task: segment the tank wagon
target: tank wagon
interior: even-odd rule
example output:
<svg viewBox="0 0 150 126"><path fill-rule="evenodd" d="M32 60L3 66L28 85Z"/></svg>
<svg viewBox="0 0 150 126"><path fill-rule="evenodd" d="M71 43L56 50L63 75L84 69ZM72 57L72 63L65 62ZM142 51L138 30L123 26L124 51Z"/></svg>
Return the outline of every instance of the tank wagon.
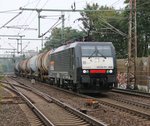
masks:
<svg viewBox="0 0 150 126"><path fill-rule="evenodd" d="M58 85L58 86L71 88L80 92L87 93L100 92L100 90L102 90L110 88L114 85L116 84L116 62L115 51L114 47L111 42L76 42L70 44L64 45L56 49L52 52L50 56L49 73L48 75L51 81L51 83L54 83Z"/></svg>
<svg viewBox="0 0 150 126"><path fill-rule="evenodd" d="M19 71L20 71L19 67L19 63L18 61L15 65L14 69L14 73L17 75L19 75Z"/></svg>
<svg viewBox="0 0 150 126"><path fill-rule="evenodd" d="M15 66L14 70L16 75L20 76L27 77L28 73L29 73L30 69L28 66L28 63L29 59L24 59L26 60L22 60L16 63Z"/></svg>
<svg viewBox="0 0 150 126"><path fill-rule="evenodd" d="M23 76L27 77L34 78L41 81L46 81L50 83L50 84L54 84L60 87L68 88L79 92L86 93L96 93L101 91L105 89L109 89L113 86L116 85L116 64L115 49L112 43L110 42L75 42L56 48L55 50L51 50L43 53L41 53L30 58L22 61L16 64L15 69L15 71L20 71L17 73L19 73Z"/></svg>
<svg viewBox="0 0 150 126"><path fill-rule="evenodd" d="M43 53L41 53L39 54L26 59L21 61L17 63L16 64L14 69L17 76L18 75L25 77L32 78L42 81L45 81L47 79L48 81L48 69L49 59L49 55L51 51L51 50Z"/></svg>
<svg viewBox="0 0 150 126"><path fill-rule="evenodd" d="M52 51L51 49L50 51L48 51L44 53L39 54L38 58L37 59L38 73L40 81L48 81L49 80L48 75L49 60L49 56Z"/></svg>

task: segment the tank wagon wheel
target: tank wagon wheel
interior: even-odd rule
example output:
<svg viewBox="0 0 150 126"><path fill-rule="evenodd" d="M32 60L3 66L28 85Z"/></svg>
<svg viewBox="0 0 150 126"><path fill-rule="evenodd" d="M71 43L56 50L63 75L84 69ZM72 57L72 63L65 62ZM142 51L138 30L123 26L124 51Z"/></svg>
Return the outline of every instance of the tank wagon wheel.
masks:
<svg viewBox="0 0 150 126"><path fill-rule="evenodd" d="M43 77L41 77L41 82L45 82Z"/></svg>
<svg viewBox="0 0 150 126"><path fill-rule="evenodd" d="M57 79L56 82L56 86L59 87L60 87L60 79Z"/></svg>
<svg viewBox="0 0 150 126"><path fill-rule="evenodd" d="M80 89L81 87L81 85L80 84L76 84L76 91L77 93L81 93Z"/></svg>
<svg viewBox="0 0 150 126"><path fill-rule="evenodd" d="M49 79L49 83L50 85L54 85L54 80L53 79Z"/></svg>
<svg viewBox="0 0 150 126"><path fill-rule="evenodd" d="M63 88L65 88L65 80L63 79L61 79L60 83L60 87Z"/></svg>

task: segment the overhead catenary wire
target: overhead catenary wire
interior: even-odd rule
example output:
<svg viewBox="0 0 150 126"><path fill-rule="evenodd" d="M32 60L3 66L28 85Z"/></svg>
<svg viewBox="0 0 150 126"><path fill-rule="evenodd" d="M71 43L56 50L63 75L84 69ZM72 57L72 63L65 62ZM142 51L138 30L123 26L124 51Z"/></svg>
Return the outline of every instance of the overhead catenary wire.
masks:
<svg viewBox="0 0 150 126"><path fill-rule="evenodd" d="M32 11L26 19L24 23L24 26L28 20L29 20L31 15L32 15L33 12ZM35 17L38 15L36 14L37 15L33 17L29 24L30 25L33 21L34 19L35 21ZM35 8L38 6L41 1L42 0L39 0L35 6ZM20 30L18 34L22 33L21 30ZM25 30L24 31L28 28L27 27L23 29ZM29 1L28 0L28 2L29 2Z"/></svg>
<svg viewBox="0 0 150 126"><path fill-rule="evenodd" d="M121 0L119 0L115 1L115 2L111 4L111 6L115 6L114 5L119 3Z"/></svg>
<svg viewBox="0 0 150 126"><path fill-rule="evenodd" d="M109 26L111 31L115 32L127 38L128 36L128 35L118 29L109 23L103 18L102 18L100 15L98 19L102 21L104 24L100 24L103 26L107 28L109 27L105 26L108 25ZM105 23L106 25L104 25Z"/></svg>
<svg viewBox="0 0 150 126"><path fill-rule="evenodd" d="M31 0L28 0L27 4L24 5L24 7L25 7L36 2L38 0L35 0L31 2L29 1Z"/></svg>
<svg viewBox="0 0 150 126"><path fill-rule="evenodd" d="M104 20L100 15L99 18L102 22L106 24L113 29L118 33L123 36L125 37L129 36L128 35L124 33L112 25L106 21L105 22L105 18ZM110 30L111 30L111 29L110 28Z"/></svg>
<svg viewBox="0 0 150 126"><path fill-rule="evenodd" d="M113 32L118 34L118 32L112 28L109 27L103 24L100 24L105 28L111 30ZM100 32L95 32L98 33Z"/></svg>
<svg viewBox="0 0 150 126"><path fill-rule="evenodd" d="M36 14L28 24L29 24L30 27L30 25L33 21L33 20L37 19L35 17L38 15ZM24 29L21 33L21 29L19 33L19 34L25 32L23 31L28 30L28 27L24 28ZM29 16L26 20L24 24L28 21L29 17L31 16L33 12L31 12ZM40 8L42 8L47 4L48 0L43 4L44 5ZM42 0L39 0L35 7L36 8L40 2Z"/></svg>
<svg viewBox="0 0 150 126"><path fill-rule="evenodd" d="M83 12L81 11L87 12L91 12L104 11L109 11L107 12L111 11L115 11L113 10L107 10L109 9L105 10L101 9L103 10L77 10L75 9L71 10L67 10L63 9L65 10L57 9L38 9L24 8L19 8L22 10L33 11L37 11L37 12L41 11L39 12L44 11L57 11L55 12L59 11L63 12L67 11L72 12ZM122 32L118 29L113 26L107 22L104 21L106 20L102 20L102 21L113 29L121 35L124 36L128 36L126 34ZM124 11L122 9L120 10L114 10L117 11ZM49 30L46 32L47 33Z"/></svg>
<svg viewBox="0 0 150 126"><path fill-rule="evenodd" d="M23 47L22 51L26 49L30 43L30 41Z"/></svg>
<svg viewBox="0 0 150 126"><path fill-rule="evenodd" d="M32 3L28 0L28 3L26 4L28 4ZM49 1L47 0L44 5L47 5L45 4ZM29 28L27 28L25 29L24 27L24 31L27 29ZM37 6L38 4L38 3L42 0L38 1ZM29 23L31 24L33 20ZM35 20L35 17L34 18ZM20 29L20 31L21 31L21 30Z"/></svg>
<svg viewBox="0 0 150 126"><path fill-rule="evenodd" d="M124 36L127 36L125 34L119 31L117 30L119 29L115 29L115 27L113 28L120 34ZM113 5L119 2L121 0L117 0L114 4L113 2ZM109 23L108 25L112 27ZM101 11L105 11L107 10L103 10ZM48 0L45 2L47 3ZM41 10L42 10L42 9L41 8ZM75 11L76 11L76 10L75 9Z"/></svg>
<svg viewBox="0 0 150 126"><path fill-rule="evenodd" d="M105 19L102 18L102 17L99 17L99 18L104 24L101 23L102 26L105 27L106 29L108 29L116 33L119 34L125 37L128 37L127 34L124 33L118 29L110 24L110 23L108 23L107 21L105 21ZM96 32L96 33L99 33L99 32ZM107 26L109 26L108 28ZM104 24L106 24L104 25ZM106 25L108 25L106 26Z"/></svg>
<svg viewBox="0 0 150 126"><path fill-rule="evenodd" d="M44 7L47 3L49 0L47 0L42 7L43 9Z"/></svg>

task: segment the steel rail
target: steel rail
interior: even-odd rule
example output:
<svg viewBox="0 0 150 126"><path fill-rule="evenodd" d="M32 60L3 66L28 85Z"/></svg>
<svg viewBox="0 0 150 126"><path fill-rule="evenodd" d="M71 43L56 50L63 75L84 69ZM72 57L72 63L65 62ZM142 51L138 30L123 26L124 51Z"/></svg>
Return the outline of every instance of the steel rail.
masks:
<svg viewBox="0 0 150 126"><path fill-rule="evenodd" d="M34 104L22 93L18 90L16 90L18 89L14 87L17 85L13 86L15 84L12 84L8 82L4 82L0 81L3 83L9 84L12 88L12 89L8 87L5 88L8 88L15 92L19 95L20 95L23 100L25 100L26 103L31 109L41 120L46 126L55 126L51 121L47 119L47 118Z"/></svg>
<svg viewBox="0 0 150 126"><path fill-rule="evenodd" d="M102 122L97 120L92 117L87 115L72 107L67 104L66 104L51 96L38 90L34 88L23 84L24 83L18 82L19 83L27 87L24 88L28 87L29 90L31 90L37 94L42 97L49 102L51 101L63 108L73 114L84 120L90 124L92 126L107 126L107 124L105 124ZM22 87L22 86L15 84L13 85L17 86Z"/></svg>
<svg viewBox="0 0 150 126"><path fill-rule="evenodd" d="M142 92L134 90L124 89L113 88L111 91L113 92L124 93L125 94L138 96L143 97L150 98L150 93Z"/></svg>

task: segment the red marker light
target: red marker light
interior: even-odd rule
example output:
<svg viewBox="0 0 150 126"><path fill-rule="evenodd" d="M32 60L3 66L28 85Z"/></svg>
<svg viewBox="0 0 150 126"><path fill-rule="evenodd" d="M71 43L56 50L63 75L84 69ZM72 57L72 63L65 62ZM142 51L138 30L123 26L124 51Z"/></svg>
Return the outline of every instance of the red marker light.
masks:
<svg viewBox="0 0 150 126"><path fill-rule="evenodd" d="M96 73L102 73L102 74L106 73L106 70L90 70L90 72L91 74Z"/></svg>

